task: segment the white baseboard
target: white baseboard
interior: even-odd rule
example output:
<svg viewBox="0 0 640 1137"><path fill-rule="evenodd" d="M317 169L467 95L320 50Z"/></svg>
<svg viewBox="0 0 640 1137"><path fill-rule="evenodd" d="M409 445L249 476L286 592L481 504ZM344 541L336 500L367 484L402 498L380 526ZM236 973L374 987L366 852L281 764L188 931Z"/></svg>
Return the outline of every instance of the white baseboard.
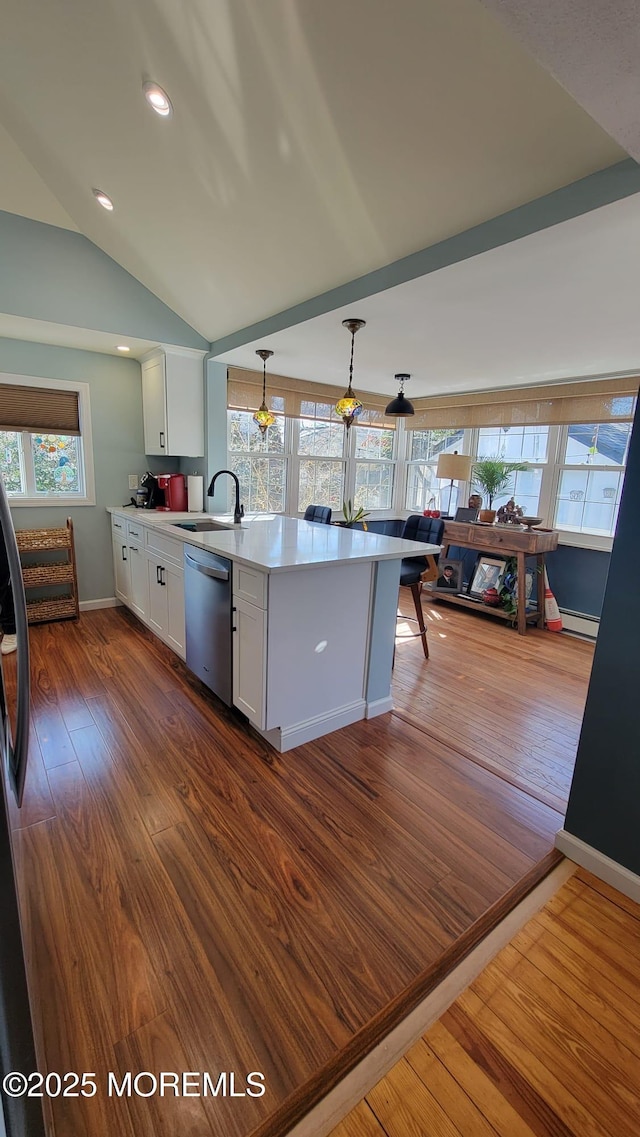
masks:
<svg viewBox="0 0 640 1137"><path fill-rule="evenodd" d="M365 716L366 705L364 700L359 700L353 703L310 719L297 723L285 728L275 728L265 731L259 730L260 734L279 752L284 752L358 721L362 720Z"/></svg>
<svg viewBox="0 0 640 1137"><path fill-rule="evenodd" d="M556 835L555 846L566 856L636 902L640 903L640 876L616 862L601 852L562 828Z"/></svg>
<svg viewBox="0 0 640 1137"><path fill-rule="evenodd" d="M80 611L89 611L120 606L121 602L115 597L109 597L100 599L84 601L79 601L79 607Z"/></svg>
<svg viewBox="0 0 640 1137"><path fill-rule="evenodd" d="M393 698L391 694L389 696L366 703L366 711L365 715L366 719L371 719L385 713L389 712L393 710Z"/></svg>
<svg viewBox="0 0 640 1137"><path fill-rule="evenodd" d="M593 639L597 639L600 621L595 617L588 616L581 614L560 609L563 626L563 630L577 633Z"/></svg>
<svg viewBox="0 0 640 1137"><path fill-rule="evenodd" d="M325 1137L385 1075L406 1052L443 1014L484 969L493 958L544 905L575 871L575 865L565 859L537 885L444 979L434 991L342 1080L337 1086L288 1133L287 1137Z"/></svg>

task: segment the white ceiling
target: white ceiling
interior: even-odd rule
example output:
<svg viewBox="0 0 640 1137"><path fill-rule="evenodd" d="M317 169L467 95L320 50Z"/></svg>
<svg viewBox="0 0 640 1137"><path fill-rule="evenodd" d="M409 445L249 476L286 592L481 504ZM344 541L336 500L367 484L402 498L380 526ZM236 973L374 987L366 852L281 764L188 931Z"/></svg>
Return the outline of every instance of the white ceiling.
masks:
<svg viewBox="0 0 640 1137"><path fill-rule="evenodd" d="M618 161L625 153L475 0L159 0L4 0L0 41L0 208L82 231L211 341ZM176 112L167 122L152 114L141 96L141 82L148 76L165 85ZM103 188L116 202L113 215L103 212L91 196L91 186ZM457 339L474 339L456 314ZM391 369L411 363L394 359Z"/></svg>
<svg viewBox="0 0 640 1137"><path fill-rule="evenodd" d="M265 346L275 352L268 365L271 372L346 386L351 336L340 324L345 317L362 317L368 322L355 339L354 389L395 394L393 377L396 372L412 373L407 396L523 385L532 382L550 382L564 378L640 371L640 322L637 315L640 290L640 193L571 220L266 337L217 357L226 362L249 368L262 368L254 349Z"/></svg>
<svg viewBox="0 0 640 1137"><path fill-rule="evenodd" d="M116 355L122 358L134 358L138 359L152 348L157 347L157 341L135 338L74 326L65 325L0 313L0 337ZM118 345L129 347L129 352L118 352Z"/></svg>
<svg viewBox="0 0 640 1137"><path fill-rule="evenodd" d="M592 116L616 140L638 161L640 156L640 11L638 0L481 0L485 7L500 19L504 25Z"/></svg>

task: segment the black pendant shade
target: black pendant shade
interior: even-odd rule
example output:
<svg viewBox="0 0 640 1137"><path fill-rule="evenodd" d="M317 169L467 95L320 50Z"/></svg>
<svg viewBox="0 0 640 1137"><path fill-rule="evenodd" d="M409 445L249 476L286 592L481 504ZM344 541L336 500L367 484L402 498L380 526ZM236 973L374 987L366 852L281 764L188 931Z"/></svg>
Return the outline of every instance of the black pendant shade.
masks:
<svg viewBox="0 0 640 1137"><path fill-rule="evenodd" d="M411 376L406 373L398 373L394 377L399 384L400 388L398 395L390 401L385 410L385 415L392 416L409 416L414 415L414 408L412 404L406 397L404 393L404 383L409 380Z"/></svg>

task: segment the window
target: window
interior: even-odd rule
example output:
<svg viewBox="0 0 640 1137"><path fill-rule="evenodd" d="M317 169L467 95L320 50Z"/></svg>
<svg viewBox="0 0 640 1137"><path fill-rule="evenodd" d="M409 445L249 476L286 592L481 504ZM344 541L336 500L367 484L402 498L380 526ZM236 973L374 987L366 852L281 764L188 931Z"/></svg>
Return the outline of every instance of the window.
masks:
<svg viewBox="0 0 640 1137"><path fill-rule="evenodd" d="M497 510L513 496L526 516L539 516L544 469L548 459L549 441L549 427L537 424L532 426L481 428L478 432L477 454L479 458L498 456L506 461L527 463L527 470L515 472L506 490L494 498L493 508Z"/></svg>
<svg viewBox="0 0 640 1137"><path fill-rule="evenodd" d="M287 465L285 453L286 421L282 415L276 415L276 421L263 436L253 421L251 411L230 410L227 414L229 460L230 469L238 476L240 484L240 496L247 512L285 512ZM232 501L231 487L229 493L229 508Z"/></svg>
<svg viewBox="0 0 640 1137"><path fill-rule="evenodd" d="M345 463L344 459L345 427L330 404L303 402L301 408L304 416L296 421L297 433L298 480L297 495L297 512L303 512L309 504L323 504L336 511L341 509L344 496Z"/></svg>
<svg viewBox="0 0 640 1137"><path fill-rule="evenodd" d="M88 385L18 376L3 376L0 385L0 469L10 499L14 505L95 504L93 481ZM66 424L72 432L64 433L54 427ZM39 430L33 429L39 420L42 425ZM6 429L13 424L22 429Z"/></svg>
<svg viewBox="0 0 640 1137"><path fill-rule="evenodd" d="M443 429L409 431L409 451L405 505L407 509L423 512L425 508L440 507L442 491L450 484L436 478L437 459L440 453L450 453L456 450L463 452L463 443L464 433L462 429ZM451 511L455 512L457 506L458 486L454 483L451 499ZM448 492L445 496L445 504L448 504Z"/></svg>
<svg viewBox="0 0 640 1137"><path fill-rule="evenodd" d="M604 424L576 424L565 427L561 441L561 464L559 474L554 523L557 528L576 533L589 533L598 536L613 536L619 507L632 423L608 423Z"/></svg>
<svg viewBox="0 0 640 1137"><path fill-rule="evenodd" d="M393 499L395 443L396 430L377 427L353 426L351 432L354 438L355 468L355 489L353 497L356 507L362 507L366 510L383 510L390 509Z"/></svg>

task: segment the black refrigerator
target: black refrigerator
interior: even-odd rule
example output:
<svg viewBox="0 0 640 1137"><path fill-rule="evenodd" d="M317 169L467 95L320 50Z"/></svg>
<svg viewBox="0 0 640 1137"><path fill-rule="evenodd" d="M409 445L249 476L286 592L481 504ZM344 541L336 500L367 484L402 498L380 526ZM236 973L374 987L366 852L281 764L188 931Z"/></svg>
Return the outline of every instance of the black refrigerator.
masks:
<svg viewBox="0 0 640 1137"><path fill-rule="evenodd" d="M14 794L17 806L21 806L28 756L30 681L27 614L19 553L5 488L0 475L0 573L9 572L13 597L18 645L15 663L17 672L16 697L9 705L0 654L0 743L2 766L0 784L0 1088L8 1074L16 1071L26 1076L37 1070L34 1042L27 988L8 814L8 794ZM45 1137L45 1128L39 1098L11 1097L1 1087L0 1136L3 1123L6 1137Z"/></svg>

